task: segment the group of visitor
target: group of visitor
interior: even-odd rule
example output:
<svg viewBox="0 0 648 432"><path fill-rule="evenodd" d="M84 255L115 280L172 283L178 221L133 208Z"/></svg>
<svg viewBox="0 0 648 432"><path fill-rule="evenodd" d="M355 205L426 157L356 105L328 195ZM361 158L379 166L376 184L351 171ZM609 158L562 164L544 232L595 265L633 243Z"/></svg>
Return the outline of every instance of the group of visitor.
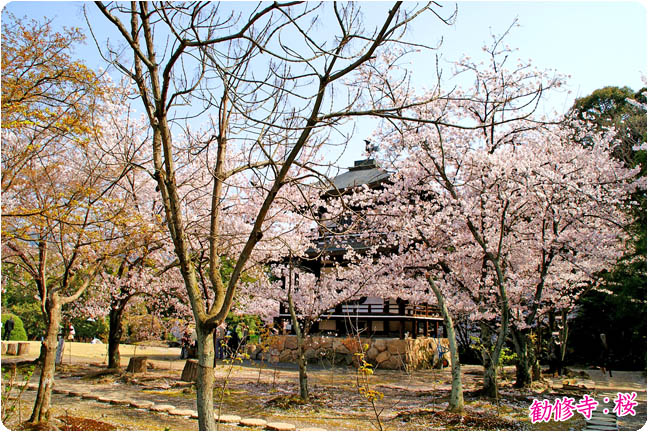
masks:
<svg viewBox="0 0 648 432"><path fill-rule="evenodd" d="M215 360L220 360L233 357L243 349L249 339L248 328L246 324L240 323L234 327L229 326L224 321L216 329L214 335ZM191 358L197 356L197 339L195 330L191 333L186 329L181 339L181 359Z"/></svg>

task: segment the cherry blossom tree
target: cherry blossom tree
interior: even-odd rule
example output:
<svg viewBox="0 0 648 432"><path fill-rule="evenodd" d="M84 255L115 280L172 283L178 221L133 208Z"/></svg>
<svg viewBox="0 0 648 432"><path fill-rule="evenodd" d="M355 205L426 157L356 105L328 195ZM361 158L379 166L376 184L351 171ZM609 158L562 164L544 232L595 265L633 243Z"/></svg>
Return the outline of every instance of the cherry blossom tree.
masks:
<svg viewBox="0 0 648 432"><path fill-rule="evenodd" d="M475 86L466 90L459 87L444 95L439 88L433 90L440 96L434 100L428 93L410 104L409 109L385 116L389 121L379 133L379 140L387 144L385 163L393 159L394 183L378 201L389 204L376 207L377 226L391 226L395 239L390 242L417 249L426 246L436 253L425 258L431 281L449 283L450 289L441 292L450 297L455 309L470 313L471 319L480 322L482 358L485 369L484 390L487 395L496 396L496 365L512 324L523 370L529 371L525 351L529 341L522 336L536 318L537 308L559 302L557 295L569 289L575 292L579 283L618 256L621 234L617 228L622 219L615 207L633 186L629 184L632 175L609 158L609 136L597 136L597 144L589 154L574 144L564 130L535 112L545 91L560 87L563 78L553 72L539 71L526 62L512 63L511 50L503 45L503 38L494 38L493 45L484 48L488 61L480 64L466 57L456 64L456 75L470 75ZM370 77L369 84L380 90L382 81ZM402 227L390 225L384 214L397 221ZM605 251L596 250L596 243L607 245Z"/></svg>
<svg viewBox="0 0 648 432"><path fill-rule="evenodd" d="M313 324L326 316L329 310L344 302L364 296L373 296L378 292L380 284L388 283L390 289L379 290L383 292L389 291L390 296L397 295L394 282L389 276L392 272L387 263L376 262L374 253L368 253L361 257L350 248L341 261L320 269L319 274L315 274L313 270L303 266L311 260L321 257L295 256L291 253L286 257L285 264L273 266L269 274L261 275L253 283L242 285L238 298L238 309L261 316L267 321L278 314L280 304L287 305L291 320L291 324L296 334L298 355L300 399L309 401L309 393L304 341L309 334Z"/></svg>
<svg viewBox="0 0 648 432"><path fill-rule="evenodd" d="M94 115L87 117L87 123L79 130L69 128L67 134L56 128L51 136L46 129L15 128L3 129L3 140L12 143L11 148L20 148L21 143L28 142L35 148L44 149L29 156L12 175L11 186L3 191L2 245L3 249L3 262L11 262L29 274L35 284L46 328L46 332L42 346L40 384L30 422L44 422L48 420L53 382L55 357L62 307L77 300L94 280L108 258L122 251L119 240L124 234L117 228L134 218L127 204L116 191L115 186L130 167L105 155L101 149L122 145L131 148L141 144L132 134L133 129L124 110L126 95L117 91L117 87L106 81L101 81L102 91L74 101L79 107L90 104Z"/></svg>

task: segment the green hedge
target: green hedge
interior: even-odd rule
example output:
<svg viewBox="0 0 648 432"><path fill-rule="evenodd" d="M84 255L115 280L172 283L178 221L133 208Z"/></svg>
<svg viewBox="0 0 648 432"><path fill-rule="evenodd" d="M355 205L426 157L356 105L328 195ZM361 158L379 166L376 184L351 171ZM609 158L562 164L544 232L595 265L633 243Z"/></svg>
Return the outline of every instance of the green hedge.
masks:
<svg viewBox="0 0 648 432"><path fill-rule="evenodd" d="M0 337L4 336L4 328L5 323L8 319L12 318L14 322L14 327L11 333L10 338L11 341L27 341L27 335L24 328L23 321L16 315L7 313L1 315L2 329L2 333Z"/></svg>

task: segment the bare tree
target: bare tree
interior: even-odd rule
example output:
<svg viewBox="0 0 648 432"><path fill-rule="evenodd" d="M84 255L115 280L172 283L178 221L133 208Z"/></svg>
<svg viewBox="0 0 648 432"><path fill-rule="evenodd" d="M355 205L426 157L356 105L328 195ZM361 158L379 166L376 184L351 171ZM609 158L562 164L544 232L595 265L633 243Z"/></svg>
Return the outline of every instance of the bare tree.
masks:
<svg viewBox="0 0 648 432"><path fill-rule="evenodd" d="M213 406L213 331L229 312L238 282L256 247L264 236L269 216L283 186L298 181L298 176L308 172L316 173L315 154L324 141L325 133L338 126L363 99L363 91L350 85L357 71L387 47L402 43L408 23L426 10L431 10L431 4L403 6L399 1L390 8L382 21L365 29L364 18L358 6L353 4L317 4L294 2L230 6L226 4L199 3L177 4L140 2L128 4L96 2L98 8L119 32L126 45L116 48L108 45L102 50L107 59L135 82L153 132L153 171L165 208L167 221L196 322L200 366L197 387L199 426L201 430L216 429ZM176 165L181 153L202 159L210 172L211 188L208 218L208 271L211 295L200 289L192 245L199 243L192 236L179 187L184 167ZM226 283L221 276L222 244L225 235L221 225L227 211L225 203L233 190L232 179L244 172L248 182L247 193L254 208L244 240L233 259L234 270ZM212 127L209 133L191 133L190 119L210 116ZM173 138L183 127L186 140L181 143Z"/></svg>

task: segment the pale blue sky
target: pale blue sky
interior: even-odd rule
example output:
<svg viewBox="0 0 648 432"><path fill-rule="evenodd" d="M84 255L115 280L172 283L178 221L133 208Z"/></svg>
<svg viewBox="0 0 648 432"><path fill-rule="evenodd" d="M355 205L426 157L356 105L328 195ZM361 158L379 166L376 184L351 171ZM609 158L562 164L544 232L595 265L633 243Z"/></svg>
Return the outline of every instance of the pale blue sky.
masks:
<svg viewBox="0 0 648 432"><path fill-rule="evenodd" d="M464 55L477 56L483 45L489 41L491 33L500 34L508 28L514 19L518 18L520 26L513 31L507 41L510 46L518 49L519 58L531 59L540 68L554 69L563 74L570 75L567 89L573 92L554 95L550 100L551 108L564 113L571 105L574 98L586 95L598 88L609 85L628 86L636 90L643 86L642 75L646 73L646 5L639 2L485 2L458 2L458 18L453 26L443 26L431 16L414 26L411 34L418 40L433 43L443 36L443 41L440 53L449 72L450 62ZM4 9L17 15L40 19L44 17L53 18L55 26L76 26L86 29L80 2L12 2L5 5ZM342 159L343 166L359 158L364 147L363 140L372 133L372 122L363 121L359 124L348 152ZM412 62L418 84L423 85L433 64L433 56L426 54ZM96 67L101 64L93 44L90 42L76 52L89 64ZM106 23L92 4L87 4L97 22ZM449 11L455 8L455 3L442 2L443 7Z"/></svg>

